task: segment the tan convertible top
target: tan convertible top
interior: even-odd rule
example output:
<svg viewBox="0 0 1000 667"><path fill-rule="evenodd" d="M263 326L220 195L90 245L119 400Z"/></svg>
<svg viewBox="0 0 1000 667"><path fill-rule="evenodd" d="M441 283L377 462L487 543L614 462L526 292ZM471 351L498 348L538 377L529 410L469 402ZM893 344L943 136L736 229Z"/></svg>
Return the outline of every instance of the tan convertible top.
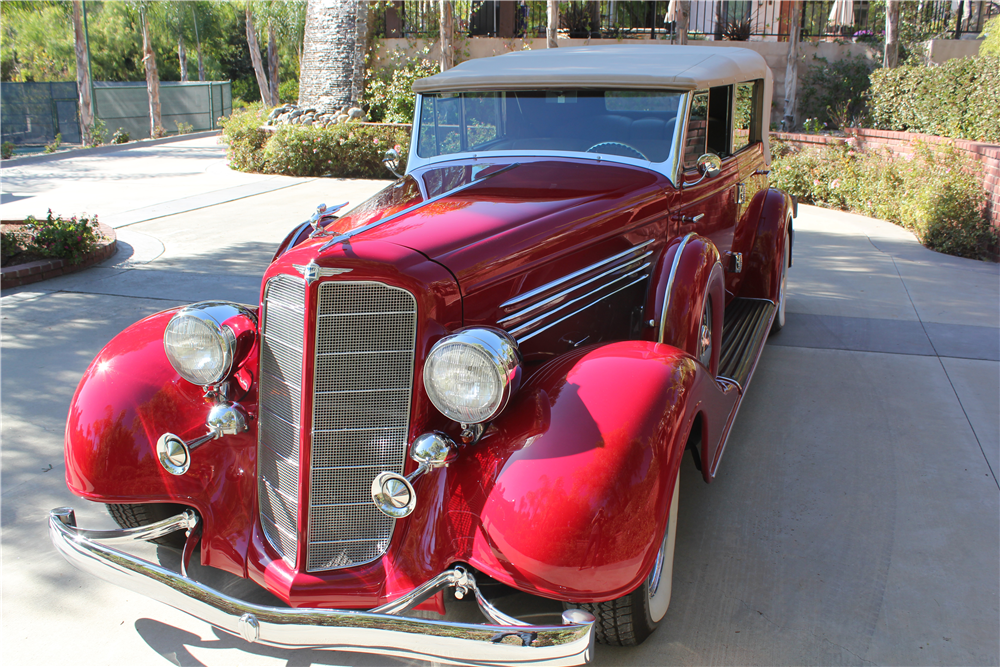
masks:
<svg viewBox="0 0 1000 667"><path fill-rule="evenodd" d="M763 57L752 50L735 47L631 44L619 45L572 47L518 52L466 61L445 72L418 80L412 85L416 93L578 87L659 88L694 90L764 78L770 90L771 75Z"/></svg>

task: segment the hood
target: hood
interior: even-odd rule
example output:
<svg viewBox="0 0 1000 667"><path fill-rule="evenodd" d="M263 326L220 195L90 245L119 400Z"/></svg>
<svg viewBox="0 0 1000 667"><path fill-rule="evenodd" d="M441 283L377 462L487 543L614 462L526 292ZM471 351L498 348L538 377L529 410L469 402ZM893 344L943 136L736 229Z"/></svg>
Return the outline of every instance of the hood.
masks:
<svg viewBox="0 0 1000 667"><path fill-rule="evenodd" d="M525 160L520 162L486 163L471 161L423 169L405 177L328 226L331 231L343 234L398 214L394 219L356 235L355 241L385 241L412 249L447 267L459 279L484 263L494 264L507 258L513 261L519 249L527 248L558 235L561 226L569 233L590 220L597 220L630 209L669 185L668 181L655 172L635 167L587 160Z"/></svg>

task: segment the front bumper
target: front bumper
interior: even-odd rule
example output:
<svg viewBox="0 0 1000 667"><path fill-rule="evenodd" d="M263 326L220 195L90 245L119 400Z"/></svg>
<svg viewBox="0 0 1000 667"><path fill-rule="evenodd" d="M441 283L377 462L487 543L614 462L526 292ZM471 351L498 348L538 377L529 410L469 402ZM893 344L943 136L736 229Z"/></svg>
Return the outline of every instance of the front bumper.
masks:
<svg viewBox="0 0 1000 667"><path fill-rule="evenodd" d="M248 604L205 586L187 576L187 567L200 533L199 518L190 511L146 527L111 531L82 530L76 527L75 512L68 507L51 510L49 520L50 537L59 552L77 568L178 609L248 641L286 648L322 648L473 665L579 665L589 662L594 651L593 615L581 610L564 611L562 626L529 626L501 612L483 598L471 574L459 566L448 570L397 600L367 612L313 608L283 608ZM493 623L481 625L428 620L399 616L437 592L453 586L459 598L470 592L475 595L481 611ZM155 538L179 530L188 530L180 574L100 543L121 543Z"/></svg>

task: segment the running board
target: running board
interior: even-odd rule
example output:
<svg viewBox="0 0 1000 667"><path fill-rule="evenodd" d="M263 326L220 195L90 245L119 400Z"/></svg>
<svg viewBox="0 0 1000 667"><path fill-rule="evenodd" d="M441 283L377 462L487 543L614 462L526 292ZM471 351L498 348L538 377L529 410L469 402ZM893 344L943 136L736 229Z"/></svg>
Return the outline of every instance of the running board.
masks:
<svg viewBox="0 0 1000 667"><path fill-rule="evenodd" d="M776 307L770 300L760 299L737 298L726 308L724 322L718 376L722 379L732 380L744 391L769 332Z"/></svg>

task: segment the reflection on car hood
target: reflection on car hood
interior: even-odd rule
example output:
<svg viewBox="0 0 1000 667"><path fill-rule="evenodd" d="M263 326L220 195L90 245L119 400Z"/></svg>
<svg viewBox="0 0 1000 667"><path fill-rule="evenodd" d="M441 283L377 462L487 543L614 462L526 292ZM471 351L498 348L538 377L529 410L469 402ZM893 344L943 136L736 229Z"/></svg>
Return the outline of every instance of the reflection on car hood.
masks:
<svg viewBox="0 0 1000 667"><path fill-rule="evenodd" d="M327 227L331 231L342 235L383 219L386 223L358 233L356 241L381 240L411 248L446 266L459 277L481 265L514 258L519 248L529 247L552 236L558 228L615 213L669 184L662 176L641 168L583 160L525 160L500 173L495 173L510 164L473 162L423 169L393 184ZM533 224L545 219L543 228Z"/></svg>

